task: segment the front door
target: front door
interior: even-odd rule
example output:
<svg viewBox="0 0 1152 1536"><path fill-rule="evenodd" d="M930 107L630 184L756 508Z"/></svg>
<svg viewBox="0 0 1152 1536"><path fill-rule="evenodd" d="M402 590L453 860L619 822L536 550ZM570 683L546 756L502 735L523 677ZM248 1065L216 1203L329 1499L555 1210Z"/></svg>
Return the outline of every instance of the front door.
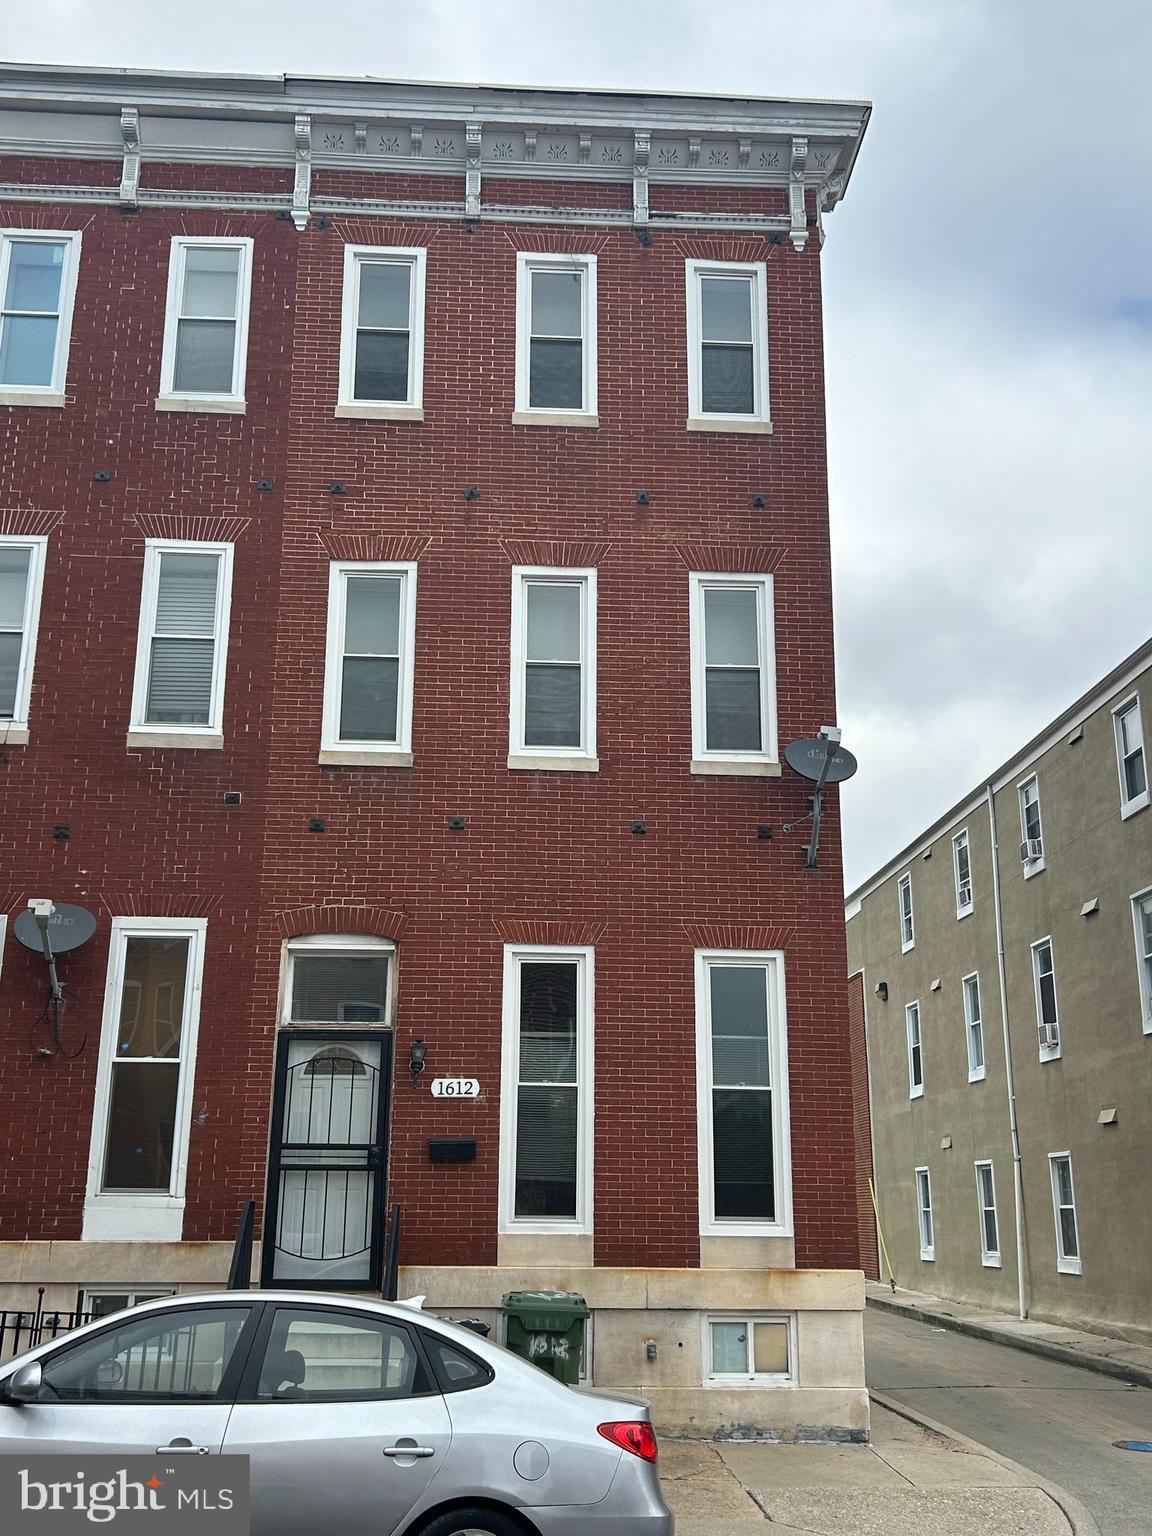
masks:
<svg viewBox="0 0 1152 1536"><path fill-rule="evenodd" d="M278 1042L267 1208L263 1249L264 1285L362 1290L377 1289L381 1280L391 1034L382 1032L284 1031Z"/></svg>

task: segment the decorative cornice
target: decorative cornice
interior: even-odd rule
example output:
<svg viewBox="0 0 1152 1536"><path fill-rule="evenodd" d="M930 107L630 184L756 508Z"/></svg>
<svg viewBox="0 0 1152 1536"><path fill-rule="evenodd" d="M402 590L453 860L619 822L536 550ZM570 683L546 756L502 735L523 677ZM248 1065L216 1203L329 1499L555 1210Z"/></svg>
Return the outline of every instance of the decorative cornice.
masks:
<svg viewBox="0 0 1152 1536"><path fill-rule="evenodd" d="M120 118L123 143L123 161L120 191L120 201L123 206L131 208L136 206L140 175L141 154L139 113L136 107L124 107L121 111Z"/></svg>
<svg viewBox="0 0 1152 1536"><path fill-rule="evenodd" d="M647 132L637 132L634 137L633 154L633 222L638 226L646 225L649 220L649 185L648 181L651 146L651 134Z"/></svg>
<svg viewBox="0 0 1152 1536"><path fill-rule="evenodd" d="M789 188L790 239L798 254L804 251L807 240L807 221L805 187L809 143L807 137L794 137L792 141Z"/></svg>
<svg viewBox="0 0 1152 1536"><path fill-rule="evenodd" d="M294 182L291 215L295 228L299 231L306 229L310 218L310 207L312 164L312 120L309 114L295 115L294 126Z"/></svg>
<svg viewBox="0 0 1152 1536"><path fill-rule="evenodd" d="M465 131L466 153L465 215L468 219L478 219L480 215L482 148L482 124L473 122L468 124Z"/></svg>

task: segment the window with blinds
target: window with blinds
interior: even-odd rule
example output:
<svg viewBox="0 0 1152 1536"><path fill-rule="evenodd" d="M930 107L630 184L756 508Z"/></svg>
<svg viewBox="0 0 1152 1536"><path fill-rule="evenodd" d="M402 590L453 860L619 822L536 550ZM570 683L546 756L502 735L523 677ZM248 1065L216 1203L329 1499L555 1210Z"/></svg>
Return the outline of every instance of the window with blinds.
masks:
<svg viewBox="0 0 1152 1536"><path fill-rule="evenodd" d="M46 541L42 536L29 538L0 535L0 744L11 727L27 725L32 672Z"/></svg>
<svg viewBox="0 0 1152 1536"><path fill-rule="evenodd" d="M176 237L172 243L160 396L243 402L253 240L245 238Z"/></svg>
<svg viewBox="0 0 1152 1536"><path fill-rule="evenodd" d="M334 751L351 750L373 756L410 754L414 669L416 571L415 563L335 562L330 569L328 630L323 735L323 748Z"/></svg>
<svg viewBox="0 0 1152 1536"><path fill-rule="evenodd" d="M596 571L515 567L513 574L511 714L510 754L595 759L595 637Z"/></svg>
<svg viewBox="0 0 1152 1536"><path fill-rule="evenodd" d="M133 729L217 734L221 728L224 666L231 581L231 546L147 542Z"/></svg>

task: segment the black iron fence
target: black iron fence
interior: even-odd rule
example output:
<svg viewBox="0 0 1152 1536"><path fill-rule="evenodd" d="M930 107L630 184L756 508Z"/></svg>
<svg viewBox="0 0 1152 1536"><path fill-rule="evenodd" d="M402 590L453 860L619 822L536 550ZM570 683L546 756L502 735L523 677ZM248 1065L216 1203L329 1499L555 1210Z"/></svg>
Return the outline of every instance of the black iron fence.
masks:
<svg viewBox="0 0 1152 1536"><path fill-rule="evenodd" d="M34 1348L92 1320L93 1314L89 1312L46 1309L42 1303L46 1287L40 1286L37 1293L37 1303L35 1309L13 1310L0 1310L0 1360L10 1359L26 1350Z"/></svg>

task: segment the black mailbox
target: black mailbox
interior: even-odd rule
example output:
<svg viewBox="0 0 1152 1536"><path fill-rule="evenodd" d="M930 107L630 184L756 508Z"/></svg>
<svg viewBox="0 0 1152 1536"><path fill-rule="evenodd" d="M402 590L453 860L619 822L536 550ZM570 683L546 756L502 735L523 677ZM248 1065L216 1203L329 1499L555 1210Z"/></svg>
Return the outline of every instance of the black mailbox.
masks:
<svg viewBox="0 0 1152 1536"><path fill-rule="evenodd" d="M470 1162L476 1160L477 1142L475 1137L431 1137L428 1143L429 1159L434 1162Z"/></svg>

